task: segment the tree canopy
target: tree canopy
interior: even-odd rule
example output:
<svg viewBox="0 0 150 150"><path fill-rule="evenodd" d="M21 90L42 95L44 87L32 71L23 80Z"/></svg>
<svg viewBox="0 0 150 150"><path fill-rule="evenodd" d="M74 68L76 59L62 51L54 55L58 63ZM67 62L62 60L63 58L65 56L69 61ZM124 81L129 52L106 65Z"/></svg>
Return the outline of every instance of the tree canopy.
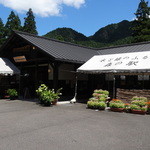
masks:
<svg viewBox="0 0 150 150"><path fill-rule="evenodd" d="M25 20L23 28L23 31L26 32L37 35L38 33L36 29L36 24L34 15L32 10L31 7L27 13L26 12L27 17L24 18Z"/></svg>
<svg viewBox="0 0 150 150"><path fill-rule="evenodd" d="M0 17L0 47L2 45L5 40L5 35L4 37L5 32L5 28L2 20Z"/></svg>
<svg viewBox="0 0 150 150"><path fill-rule="evenodd" d="M148 6L148 2L144 1L146 0L141 0L141 2L140 2L137 10L135 14L136 18L134 22L133 32L134 42L137 42L150 41L150 7Z"/></svg>
<svg viewBox="0 0 150 150"><path fill-rule="evenodd" d="M18 15L16 15L12 10L8 18L7 17L7 21L5 27L5 35L6 37L10 36L12 30L21 30L21 22Z"/></svg>

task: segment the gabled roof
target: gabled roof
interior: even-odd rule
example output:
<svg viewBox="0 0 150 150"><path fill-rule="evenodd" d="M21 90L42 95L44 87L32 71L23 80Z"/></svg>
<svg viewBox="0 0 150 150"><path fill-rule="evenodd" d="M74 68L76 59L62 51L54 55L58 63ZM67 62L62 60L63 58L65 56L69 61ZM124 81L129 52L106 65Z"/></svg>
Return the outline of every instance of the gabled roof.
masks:
<svg viewBox="0 0 150 150"><path fill-rule="evenodd" d="M84 47L76 45L71 43L63 42L56 40L43 37L34 35L31 34L18 31L15 31L13 32L22 38L29 42L43 51L50 55L56 60L64 61L68 62L83 63L85 62L93 56L98 54L97 51L91 48Z"/></svg>
<svg viewBox="0 0 150 150"><path fill-rule="evenodd" d="M15 36L20 38L24 40L29 43L38 48L42 51L46 53L56 60L67 62L80 63L82 64L91 58L96 55L97 55L118 54L123 53L142 52L143 51L150 51L150 41L148 42L136 43L128 45L116 46L117 47L99 48L100 49L95 48L91 48L77 45L78 44L73 44L68 42L64 42L48 38L44 37L38 36L31 34L19 31L14 31L14 32L10 38L7 41L1 48L1 50L5 49L5 47L11 40Z"/></svg>

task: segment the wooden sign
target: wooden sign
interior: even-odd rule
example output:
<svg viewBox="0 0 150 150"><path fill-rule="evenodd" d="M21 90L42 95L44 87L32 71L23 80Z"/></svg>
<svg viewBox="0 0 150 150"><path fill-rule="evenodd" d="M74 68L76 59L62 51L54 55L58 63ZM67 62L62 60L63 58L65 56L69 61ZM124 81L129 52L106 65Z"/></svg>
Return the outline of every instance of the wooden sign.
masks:
<svg viewBox="0 0 150 150"><path fill-rule="evenodd" d="M26 62L27 61L25 57L26 56L17 56L12 58L15 60L13 61L18 62Z"/></svg>

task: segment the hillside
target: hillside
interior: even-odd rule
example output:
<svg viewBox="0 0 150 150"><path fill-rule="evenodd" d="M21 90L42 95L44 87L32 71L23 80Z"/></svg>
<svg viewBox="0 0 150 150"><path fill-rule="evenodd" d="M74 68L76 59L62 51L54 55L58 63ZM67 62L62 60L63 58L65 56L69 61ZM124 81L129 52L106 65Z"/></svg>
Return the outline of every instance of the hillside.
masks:
<svg viewBox="0 0 150 150"><path fill-rule="evenodd" d="M132 26L132 22L130 22L126 20L123 21L116 24L111 24L98 30L94 35L90 37L91 39L92 40L97 42L108 43L114 42L118 40L120 40L126 38L130 36L132 36L132 32L131 28Z"/></svg>
<svg viewBox="0 0 150 150"><path fill-rule="evenodd" d="M47 34L43 36L47 37L52 38L60 40L70 42L83 41L87 41L90 39L88 38L84 35L70 28L57 28L57 29L47 33Z"/></svg>
<svg viewBox="0 0 150 150"><path fill-rule="evenodd" d="M43 36L59 40L64 41L70 42L85 46L98 48L102 47L119 45L132 43L131 42L132 40L132 29L131 31L132 26L132 22L130 22L126 20L123 21L115 24L111 24L104 27L100 29L93 35L89 37L87 37L83 34L76 31L70 28L59 28L55 30L49 32L45 35Z"/></svg>

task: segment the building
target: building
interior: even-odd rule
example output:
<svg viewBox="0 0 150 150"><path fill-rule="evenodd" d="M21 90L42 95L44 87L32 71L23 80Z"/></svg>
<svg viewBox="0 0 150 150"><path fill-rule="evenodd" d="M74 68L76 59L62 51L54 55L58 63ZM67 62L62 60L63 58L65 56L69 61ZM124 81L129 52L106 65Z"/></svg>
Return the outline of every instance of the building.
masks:
<svg viewBox="0 0 150 150"><path fill-rule="evenodd" d="M147 42L129 45L113 47L99 49L89 48L65 42L55 40L26 33L18 31L14 31L10 38L7 41L0 49L0 56L7 58L20 69L21 73L20 78L20 89L21 95L24 95L25 89L28 89L29 93L29 97L35 96L35 90L41 83L45 83L51 88L58 89L59 87L63 87L63 94L66 96L73 96L75 83L75 70L92 57L96 55L101 55L123 53L135 52L146 51L150 51L150 42ZM103 74L99 75L79 75L78 82L78 91L80 96L85 94L90 95L92 90L95 88L101 88L111 90L112 79ZM130 83L129 80L137 82L137 77L128 77L126 83L121 84L121 82L117 83L124 87ZM134 80L131 79L134 78ZM129 86L132 87L132 85Z"/></svg>

